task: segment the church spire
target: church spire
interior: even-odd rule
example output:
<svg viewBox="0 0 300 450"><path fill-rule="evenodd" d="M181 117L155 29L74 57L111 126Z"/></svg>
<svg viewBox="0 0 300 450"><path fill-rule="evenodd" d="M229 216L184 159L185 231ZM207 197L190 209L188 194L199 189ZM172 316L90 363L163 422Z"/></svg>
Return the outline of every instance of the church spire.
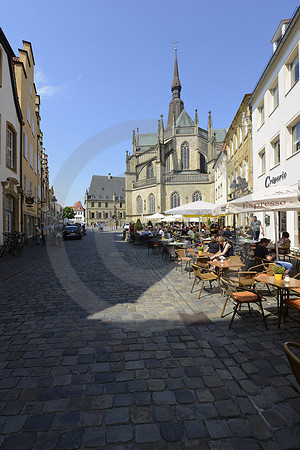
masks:
<svg viewBox="0 0 300 450"><path fill-rule="evenodd" d="M184 109L184 104L180 97L181 88L182 88L179 77L178 62L177 54L177 50L175 47L174 64L174 72L173 79L171 87L172 95L172 99L170 102L169 107L168 120L166 130L172 127L173 114L175 117L175 122L179 116Z"/></svg>
<svg viewBox="0 0 300 450"><path fill-rule="evenodd" d="M177 50L175 47L174 64L174 75L171 87L172 94L172 98L180 98L181 86L181 82L180 84L178 65Z"/></svg>

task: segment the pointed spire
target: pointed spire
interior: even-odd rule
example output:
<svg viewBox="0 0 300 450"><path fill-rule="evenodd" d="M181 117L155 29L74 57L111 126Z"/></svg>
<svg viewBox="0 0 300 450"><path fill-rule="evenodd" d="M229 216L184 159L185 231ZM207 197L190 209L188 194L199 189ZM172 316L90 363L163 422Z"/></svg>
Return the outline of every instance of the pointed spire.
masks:
<svg viewBox="0 0 300 450"><path fill-rule="evenodd" d="M173 79L171 87L172 95L172 99L169 105L169 109L168 120L166 129L168 129L172 127L172 121L173 111L175 115L175 120L177 119L184 108L184 104L180 97L181 89L182 88L179 77L178 63L177 54L177 50L175 47L174 64L174 72Z"/></svg>
<svg viewBox="0 0 300 450"><path fill-rule="evenodd" d="M175 47L174 64L174 75L171 87L172 94L172 98L180 98L181 86L180 80L179 77L178 63L177 54L177 50Z"/></svg>
<svg viewBox="0 0 300 450"><path fill-rule="evenodd" d="M208 139L211 140L212 138L212 120L211 111L208 111Z"/></svg>

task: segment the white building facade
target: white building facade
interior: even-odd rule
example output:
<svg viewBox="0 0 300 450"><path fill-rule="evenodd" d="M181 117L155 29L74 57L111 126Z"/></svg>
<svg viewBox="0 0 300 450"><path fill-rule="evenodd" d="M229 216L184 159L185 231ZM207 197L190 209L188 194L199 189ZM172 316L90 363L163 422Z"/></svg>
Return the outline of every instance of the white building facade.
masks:
<svg viewBox="0 0 300 450"><path fill-rule="evenodd" d="M14 75L13 62L14 54L1 28L0 29L0 245L4 241L3 232L21 231L21 205L22 191L20 183L20 173L21 169L20 164L22 115L19 106Z"/></svg>
<svg viewBox="0 0 300 450"><path fill-rule="evenodd" d="M266 190L270 187L293 186L300 180L300 93L299 70L300 36L300 8L298 8L291 20L282 20L276 31L272 40L274 52L262 75L257 84L250 100L250 104L252 108L253 168L253 187L254 193L261 190ZM299 211L283 211L278 214L279 231L289 231L292 246L299 246L300 224ZM264 226L266 237L274 239L274 228L273 213L256 213Z"/></svg>

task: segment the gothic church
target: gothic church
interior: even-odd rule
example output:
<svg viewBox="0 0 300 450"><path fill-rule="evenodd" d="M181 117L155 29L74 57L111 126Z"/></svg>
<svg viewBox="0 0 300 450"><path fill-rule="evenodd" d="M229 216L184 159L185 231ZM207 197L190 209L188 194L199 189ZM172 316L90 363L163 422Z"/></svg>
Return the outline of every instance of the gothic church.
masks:
<svg viewBox="0 0 300 450"><path fill-rule="evenodd" d="M211 112L209 112L207 130L199 127L197 110L195 110L194 122L184 108L184 103L180 96L181 90L178 67L177 51L175 50L173 82L171 86L172 96L169 107L167 124L165 128L162 114L158 123L158 131L154 133L141 134L139 130L133 131L132 142L132 154L126 153L126 169L125 176L126 198L126 216L128 221L135 221L139 218L145 222L144 217L158 212L162 213L166 210L183 204L201 199L208 202L214 202L214 176L212 170L227 131L226 129L212 129L212 121Z"/></svg>

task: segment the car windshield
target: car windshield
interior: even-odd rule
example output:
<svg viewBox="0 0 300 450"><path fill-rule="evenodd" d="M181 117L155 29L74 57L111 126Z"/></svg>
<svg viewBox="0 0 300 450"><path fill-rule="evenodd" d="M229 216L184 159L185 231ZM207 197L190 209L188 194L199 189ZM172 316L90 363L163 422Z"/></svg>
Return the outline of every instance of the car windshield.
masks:
<svg viewBox="0 0 300 450"><path fill-rule="evenodd" d="M66 229L66 231L70 231L73 232L76 231L74 232L78 231L78 227L74 226L67 226Z"/></svg>

